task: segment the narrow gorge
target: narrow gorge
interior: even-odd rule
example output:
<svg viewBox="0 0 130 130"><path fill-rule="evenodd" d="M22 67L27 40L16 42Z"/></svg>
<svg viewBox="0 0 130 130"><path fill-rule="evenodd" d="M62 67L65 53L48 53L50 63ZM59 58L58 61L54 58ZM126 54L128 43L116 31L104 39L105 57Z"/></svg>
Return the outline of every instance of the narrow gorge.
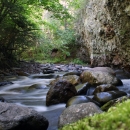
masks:
<svg viewBox="0 0 130 130"><path fill-rule="evenodd" d="M39 1L31 0L1 0L0 5L0 56L0 130L105 130L128 130L130 126L130 77L130 0L37 0Z"/></svg>

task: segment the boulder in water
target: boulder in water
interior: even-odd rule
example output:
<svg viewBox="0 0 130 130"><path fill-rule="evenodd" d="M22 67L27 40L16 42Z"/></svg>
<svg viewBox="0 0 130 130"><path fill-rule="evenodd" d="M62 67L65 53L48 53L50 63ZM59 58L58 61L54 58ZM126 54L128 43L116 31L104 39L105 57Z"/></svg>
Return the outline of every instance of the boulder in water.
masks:
<svg viewBox="0 0 130 130"><path fill-rule="evenodd" d="M31 109L24 107L9 103L4 103L0 102L0 129L3 130L47 130L48 126L48 124L49 124L47 119L43 116L37 112Z"/></svg>
<svg viewBox="0 0 130 130"><path fill-rule="evenodd" d="M114 70L112 68L108 67L95 67L93 68L92 69L92 70L97 71L107 72L115 76L116 76L116 74Z"/></svg>
<svg viewBox="0 0 130 130"><path fill-rule="evenodd" d="M87 82L93 85L108 84L118 85L119 83L119 79L117 79L117 77L112 74L108 72L102 71L89 70L85 70L81 75L80 78L82 82L83 83Z"/></svg>
<svg viewBox="0 0 130 130"><path fill-rule="evenodd" d="M63 80L68 82L74 85L75 85L79 84L80 80L79 82L79 76L75 75L67 75L69 76L65 76L57 78L50 83L50 86L54 86L58 81Z"/></svg>
<svg viewBox="0 0 130 130"><path fill-rule="evenodd" d="M119 89L114 86L115 85L107 84L103 84L98 86L97 86L93 93L94 96L96 93L97 93L110 91L114 90L118 90Z"/></svg>
<svg viewBox="0 0 130 130"><path fill-rule="evenodd" d="M112 100L111 100L102 106L101 108L103 111L107 111L110 107L114 106L119 103L121 103L129 99L130 99L130 96L128 95L126 96L125 96Z"/></svg>
<svg viewBox="0 0 130 130"><path fill-rule="evenodd" d="M102 105L109 101L120 97L128 95L126 94L128 93L121 91L107 91L109 92L104 92L96 93L93 98L93 100L94 100L102 104Z"/></svg>
<svg viewBox="0 0 130 130"><path fill-rule="evenodd" d="M83 118L94 115L96 113L102 113L101 109L93 103L91 102L87 103L83 103L74 105L72 105L66 108L60 116L59 118L59 122L58 126L59 128L62 127L67 124L75 122Z"/></svg>
<svg viewBox="0 0 130 130"><path fill-rule="evenodd" d="M54 86L51 86L47 94L46 99L46 104L47 106L61 103L66 103L71 97L76 96L77 92L73 84L70 83L66 81L62 80L58 81Z"/></svg>

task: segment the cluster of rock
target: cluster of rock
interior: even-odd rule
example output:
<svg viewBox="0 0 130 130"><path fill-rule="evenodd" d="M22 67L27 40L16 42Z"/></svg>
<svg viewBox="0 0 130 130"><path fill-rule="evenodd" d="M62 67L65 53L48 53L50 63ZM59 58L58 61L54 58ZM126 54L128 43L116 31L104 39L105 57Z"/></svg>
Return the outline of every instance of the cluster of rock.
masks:
<svg viewBox="0 0 130 130"><path fill-rule="evenodd" d="M127 96L127 93L118 89L118 86L122 86L123 85L122 81L118 78L116 77L116 73L111 68L107 67L97 67L93 68L87 68L83 71L81 71L80 75L76 72L75 71L66 73L66 74L61 77L57 77L57 78L49 84L50 88L47 94L46 99L46 105L48 106L61 103L66 103L66 108L61 115L59 119L59 127L62 127L67 124L70 123L74 122L84 117L93 115L96 113L100 113L104 110L109 110L107 109L111 106L109 105L105 105L107 103L110 101L114 101L114 100L124 96ZM104 104L106 107L104 108Z"/></svg>
<svg viewBox="0 0 130 130"><path fill-rule="evenodd" d="M24 130L22 129L29 130L27 129L34 130L45 130L48 128L49 124L48 120L43 116L37 112L29 108L28 108L11 103L8 103L4 98L0 97L0 129L3 130ZM43 78L45 79L56 78L56 74L52 74L57 71L67 71L78 70L80 71L76 73L79 75L83 70L83 67L79 65L75 66L71 64L69 65L62 65L46 64L28 63L28 64L24 62L23 65L24 68L13 68L13 73L8 72L4 73L2 72L3 75L9 77L7 76L13 75L24 76L28 76L31 78ZM13 84L9 80L4 77L7 81L4 81L0 82L0 86L3 86L9 84ZM70 86L74 86L70 83L68 84L68 82L61 82L61 84L66 85L65 90L67 86L68 86L68 90ZM29 74L34 73L38 73L42 72L46 75L38 75L32 76ZM29 89L40 87L42 86L34 85L33 85L28 88ZM71 98L73 95L70 93L69 97ZM28 65L32 65L30 67L30 69L28 69ZM76 94L77 92L76 90L72 93ZM21 91L20 88L16 88L18 89L17 91ZM74 80L73 83L73 84L77 84ZM70 88L70 92L74 90ZM76 78L78 79L78 76L74 76ZM13 90L11 91L15 91L16 90ZM68 97L68 92L67 95ZM64 102L64 97L63 100ZM71 71L70 73L72 73ZM68 77L69 79L69 76Z"/></svg>
<svg viewBox="0 0 130 130"><path fill-rule="evenodd" d="M119 79L115 73L115 71L108 67L98 67L92 68L86 67L79 65L68 64L68 65L43 64L42 64L40 66L40 71L41 69L44 74L45 75L37 75L31 76L30 74L30 78L46 78L44 79L56 78L49 85L50 88L47 94L46 99L46 105L48 106L57 104L62 103L66 103L66 108L60 116L59 119L59 127L62 127L67 124L70 123L74 122L87 116L91 116L95 114L96 113L101 113L105 110L106 111L107 110L118 101L120 102L124 100L123 96L125 96L125 100L128 98L127 93L119 90L118 87L119 86L123 85L121 80ZM45 130L48 128L49 123L47 119L46 118L35 111L31 109L16 105L12 103L6 103L6 101L2 98L0 98L0 129L5 130L9 129L10 130L20 130L25 129L36 130L36 129L40 130L44 129ZM63 76L57 76L55 72L63 72L61 71L66 72ZM3 81L3 85L7 84ZM30 87L38 87L34 85Z"/></svg>
<svg viewBox="0 0 130 130"><path fill-rule="evenodd" d="M56 72L61 72L61 71L65 72L74 71L78 71L80 72L84 70L86 68L80 65L76 65L69 63L71 64L63 64L65 65L59 64L60 65L56 64L52 64L48 63L46 64L42 64L35 62L28 62L22 61L18 64L20 64L19 67L15 67L10 69L9 71L9 69L5 70L1 71L3 70L0 70L0 81L3 81L6 75L7 76L13 76L11 75L15 76L13 75L20 76L29 76L31 74L37 74L43 72L43 74L50 74Z"/></svg>
<svg viewBox="0 0 130 130"><path fill-rule="evenodd" d="M60 65L56 64L44 64L40 65L43 67L41 67L43 71L44 74L47 74L57 72L72 72L73 73L74 72L78 74L76 75L80 75L80 73L86 69L89 69L89 67L83 67L82 65L78 65L71 63L67 64L63 64L65 65L59 64Z"/></svg>

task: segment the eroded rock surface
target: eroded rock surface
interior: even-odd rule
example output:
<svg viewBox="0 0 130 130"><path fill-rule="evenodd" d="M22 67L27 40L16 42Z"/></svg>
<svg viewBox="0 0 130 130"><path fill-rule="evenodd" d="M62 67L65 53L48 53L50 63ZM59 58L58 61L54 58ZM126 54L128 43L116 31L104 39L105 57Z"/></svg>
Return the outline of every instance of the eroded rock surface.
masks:
<svg viewBox="0 0 130 130"><path fill-rule="evenodd" d="M125 1L119 0L87 0L85 4L84 3L84 7L80 13L79 20L76 27L77 31L77 33L81 36L78 40L81 45L81 53L79 54L81 58L86 60L87 61L91 61L92 66L101 66L108 65L124 67L130 71L130 38L129 40L130 34L130 5L130 1L128 0L123 0ZM84 56L85 54L85 58L83 58Z"/></svg>

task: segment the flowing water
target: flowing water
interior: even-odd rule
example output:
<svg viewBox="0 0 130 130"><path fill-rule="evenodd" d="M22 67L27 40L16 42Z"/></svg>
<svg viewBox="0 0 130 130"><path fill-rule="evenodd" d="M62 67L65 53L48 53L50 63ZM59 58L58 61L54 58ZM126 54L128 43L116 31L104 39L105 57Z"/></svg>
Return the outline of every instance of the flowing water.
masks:
<svg viewBox="0 0 130 130"><path fill-rule="evenodd" d="M46 100L46 95L49 89L48 84L55 78L50 79L38 78L33 78L37 76L41 77L43 76L44 78L43 74L38 74L40 75L33 75L30 77L23 77L25 76L19 77L8 77L7 79L12 81L13 83L13 84L0 87L0 96L1 96L9 102L12 102L16 104L31 108L43 114L48 119L51 126L49 126L48 130L56 130L57 128L57 123L58 117L61 113L65 107L65 104L54 105L52 106L47 107L45 104ZM130 94L130 79L124 79L122 80L124 85L120 87L118 88ZM57 74L61 76L64 74L62 73L61 74Z"/></svg>
<svg viewBox="0 0 130 130"><path fill-rule="evenodd" d="M33 75L29 76L31 77L20 76L22 77L7 77L7 80L12 82L13 84L0 87L0 97L2 97L8 102L14 103L19 105L34 109L35 110L41 113L45 117L49 120L49 126L48 130L57 130L58 117L64 109L65 108L65 104L60 104L47 107L45 104L46 104L46 95L49 89L48 85L54 78L49 79L45 78L44 80L44 76L46 77L48 76L49 78L49 75L37 74ZM55 75L57 75L61 76L65 73L59 73ZM40 78L35 78L38 77Z"/></svg>

